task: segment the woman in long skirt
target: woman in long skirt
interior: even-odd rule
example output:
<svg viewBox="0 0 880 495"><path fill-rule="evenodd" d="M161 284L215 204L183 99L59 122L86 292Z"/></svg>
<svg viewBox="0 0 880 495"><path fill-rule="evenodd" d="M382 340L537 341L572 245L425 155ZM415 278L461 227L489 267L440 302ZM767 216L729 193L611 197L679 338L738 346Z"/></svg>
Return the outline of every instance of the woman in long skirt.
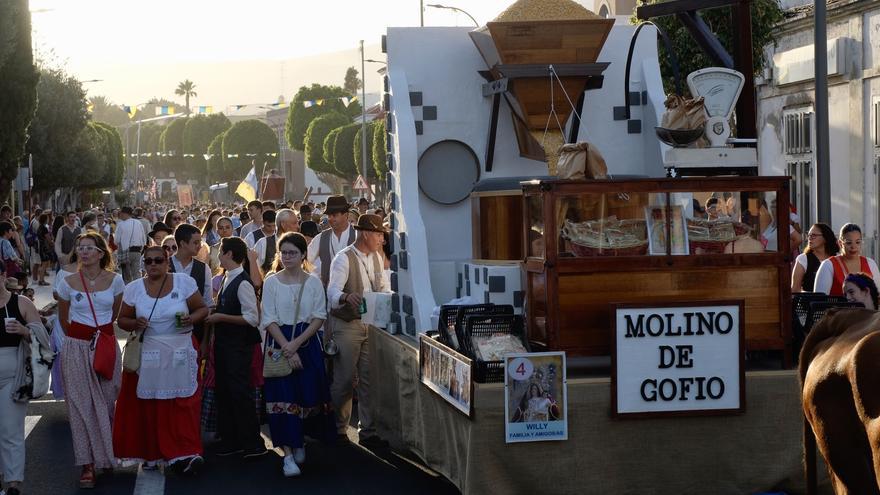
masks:
<svg viewBox="0 0 880 495"><path fill-rule="evenodd" d="M284 449L283 474L288 477L300 475L300 467L305 461L304 434L316 439L331 441L335 438L335 422L327 377L325 372L322 347L317 332L326 318L326 303L322 282L302 269L306 261L307 245L305 238L300 233L287 233L279 239L280 266L276 260L276 273L265 280L263 290L261 327L266 329L267 359L288 361L294 372L286 376L265 378L264 391L271 435L274 446Z"/></svg>
<svg viewBox="0 0 880 495"><path fill-rule="evenodd" d="M79 270L60 281L57 288L59 319L65 334L61 363L76 465L83 466L79 484L83 488L93 488L96 482L95 468L111 469L116 465L112 445L112 425L116 399L119 393L121 374L121 354L114 335L113 324L121 304L124 283L120 275L113 272L112 258L104 238L98 233L91 232L80 235L76 242L76 251L79 262ZM111 371L99 375L93 366L94 351L90 348L96 331L111 336L98 345L110 345L115 358Z"/></svg>

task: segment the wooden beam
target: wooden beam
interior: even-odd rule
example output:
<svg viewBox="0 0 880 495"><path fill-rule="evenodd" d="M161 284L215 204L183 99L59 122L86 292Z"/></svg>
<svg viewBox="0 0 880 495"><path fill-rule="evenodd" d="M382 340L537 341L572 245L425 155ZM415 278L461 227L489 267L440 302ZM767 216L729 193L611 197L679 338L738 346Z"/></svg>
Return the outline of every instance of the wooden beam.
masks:
<svg viewBox="0 0 880 495"><path fill-rule="evenodd" d="M740 2L742 0L674 0L656 4L638 6L636 10L636 15L638 19L643 20L672 15L682 12L702 10L717 8L732 5Z"/></svg>
<svg viewBox="0 0 880 495"><path fill-rule="evenodd" d="M693 11L676 13L676 16L685 26L704 52L717 64L723 67L730 69L734 69L734 60L711 30L705 23L699 14Z"/></svg>
<svg viewBox="0 0 880 495"><path fill-rule="evenodd" d="M743 0L732 8L732 21L735 25L733 42L734 60L735 69L744 75L744 85L736 107L737 122L736 137L741 138L757 138L756 88L754 82L753 56L752 45L752 30L750 4L750 0Z"/></svg>
<svg viewBox="0 0 880 495"><path fill-rule="evenodd" d="M590 64L499 64L493 68L505 77L513 79L522 78L548 78L550 65L552 65L556 73L560 77L582 77L597 76L601 75L610 64L608 63L590 63Z"/></svg>

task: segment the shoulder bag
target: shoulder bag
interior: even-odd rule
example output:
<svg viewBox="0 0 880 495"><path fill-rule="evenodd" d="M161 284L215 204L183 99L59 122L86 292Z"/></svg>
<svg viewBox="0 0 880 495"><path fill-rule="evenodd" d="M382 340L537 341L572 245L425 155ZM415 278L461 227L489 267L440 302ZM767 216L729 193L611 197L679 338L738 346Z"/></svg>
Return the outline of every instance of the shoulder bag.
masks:
<svg viewBox="0 0 880 495"><path fill-rule="evenodd" d="M98 376L107 380L112 379L116 368L116 348L115 337L109 333L102 332L99 323L98 323L90 294L82 272L78 272L92 312L95 324L95 331L89 349L93 351L93 368Z"/></svg>
<svg viewBox="0 0 880 495"><path fill-rule="evenodd" d="M274 347L274 339L271 338L271 334L267 333L264 348L263 373L264 378L274 378L288 376L294 371L288 360L284 356L282 350ZM295 330L298 323L298 319L303 292L308 278L306 277L300 288L296 306L293 326ZM293 332L291 336L293 339Z"/></svg>
<svg viewBox="0 0 880 495"><path fill-rule="evenodd" d="M141 362L142 347L144 336L146 329L139 331L136 330L131 332L124 346L122 359L123 370L130 373L138 373ZM154 303L148 318L148 322L150 321L157 305L159 297L157 297ZM160 296L167 279L167 273L158 292L157 296ZM146 293L146 283L144 289Z"/></svg>

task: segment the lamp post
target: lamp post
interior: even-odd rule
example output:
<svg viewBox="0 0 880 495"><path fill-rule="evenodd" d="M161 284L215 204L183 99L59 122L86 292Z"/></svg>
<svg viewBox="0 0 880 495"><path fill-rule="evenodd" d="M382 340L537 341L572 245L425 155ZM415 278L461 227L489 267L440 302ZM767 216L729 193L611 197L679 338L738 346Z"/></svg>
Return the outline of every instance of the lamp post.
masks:
<svg viewBox="0 0 880 495"><path fill-rule="evenodd" d="M138 182L140 150L140 139L142 123L177 118L186 116L186 113L177 113L179 114L166 115L145 119L143 119L136 121L138 128L137 132L135 170L134 181L135 201L137 201L137 192Z"/></svg>
<svg viewBox="0 0 880 495"><path fill-rule="evenodd" d="M462 13L466 15L474 22L475 26L479 27L479 24L474 17L464 10L456 7L451 6L447 6L440 4L428 4L425 6L440 9L444 9Z"/></svg>
<svg viewBox="0 0 880 495"><path fill-rule="evenodd" d="M360 48L362 63L361 78L362 94L361 103L362 109L361 116L362 118L361 127L362 171L364 181L366 181L367 175L367 145L366 116L365 83L365 69L364 46L364 41L360 39Z"/></svg>

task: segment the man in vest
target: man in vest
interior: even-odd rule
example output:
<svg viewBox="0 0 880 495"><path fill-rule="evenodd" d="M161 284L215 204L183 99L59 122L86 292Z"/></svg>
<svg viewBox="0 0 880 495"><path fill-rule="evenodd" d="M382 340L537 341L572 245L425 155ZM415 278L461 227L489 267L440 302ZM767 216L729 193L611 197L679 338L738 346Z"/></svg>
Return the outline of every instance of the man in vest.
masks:
<svg viewBox="0 0 880 495"><path fill-rule="evenodd" d="M326 211L330 228L323 231L310 242L308 248L308 259L314 267L313 274L319 277L326 288L328 283L331 263L336 254L355 241L356 235L355 231L348 220L348 214L349 206L344 196L332 196L328 198Z"/></svg>
<svg viewBox="0 0 880 495"><path fill-rule="evenodd" d="M275 228L276 212L273 210L268 210L264 209L262 215L262 228L254 230L244 238L246 244L249 249L254 249L257 241L264 237L273 235L275 232Z"/></svg>
<svg viewBox="0 0 880 495"><path fill-rule="evenodd" d="M262 456L268 452L262 439L253 399L253 390L250 384L250 376L254 347L261 339L257 326L259 322L259 310L254 287L241 265L247 257L247 247L241 238L229 237L221 240L219 261L226 273L222 283L216 309L204 321L214 325L215 388L218 416L218 433L222 440L216 455L221 456L241 455L246 458Z"/></svg>
<svg viewBox="0 0 880 495"><path fill-rule="evenodd" d="M260 266L264 277L271 271L276 256L277 246L277 240L283 235L288 232L299 232L299 226L298 221L294 210L284 208L278 211L275 215L275 233L269 236L263 237L256 242L253 249L256 253L257 261Z"/></svg>
<svg viewBox="0 0 880 495"><path fill-rule="evenodd" d="M69 263L69 259L74 247L76 238L81 233L81 229L76 226L77 217L75 211L68 211L65 215L65 222L55 234L55 241L54 248L60 264L63 266Z"/></svg>
<svg viewBox="0 0 880 495"><path fill-rule="evenodd" d="M370 408L369 385L369 354L367 325L362 323L361 316L365 311L362 301L365 292L391 292L384 279L380 251L383 245L385 229L379 216L367 214L360 217L355 228L358 232L355 243L342 249L331 262L327 292L330 309L332 336L338 347L338 353L333 363L334 367L331 394L337 419L337 432L341 441L347 440L346 430L350 420L352 404L352 386L356 374L358 378L357 389L360 445L370 448L386 447L387 443L376 435Z"/></svg>
<svg viewBox="0 0 880 495"><path fill-rule="evenodd" d="M262 202L255 200L248 202L247 211L250 221L247 223L239 227L235 235L245 240L252 231L259 230L262 226L262 215L263 211Z"/></svg>
<svg viewBox="0 0 880 495"><path fill-rule="evenodd" d="M171 257L171 262L169 267L171 272L184 273L191 276L196 283L199 292L202 296L205 304L209 308L213 306L213 302L211 282L211 271L207 264L195 258L201 247L201 232L193 225L184 223L177 226L174 233L174 237L178 248L177 253ZM193 332L197 340L201 343L203 338L204 330L203 325L195 325Z"/></svg>
<svg viewBox="0 0 880 495"><path fill-rule="evenodd" d="M146 235L140 222L132 218L133 212L132 207L126 206L120 209L114 240L118 247L117 254L123 279L127 283L140 277L141 259L141 253L143 248L147 243Z"/></svg>

